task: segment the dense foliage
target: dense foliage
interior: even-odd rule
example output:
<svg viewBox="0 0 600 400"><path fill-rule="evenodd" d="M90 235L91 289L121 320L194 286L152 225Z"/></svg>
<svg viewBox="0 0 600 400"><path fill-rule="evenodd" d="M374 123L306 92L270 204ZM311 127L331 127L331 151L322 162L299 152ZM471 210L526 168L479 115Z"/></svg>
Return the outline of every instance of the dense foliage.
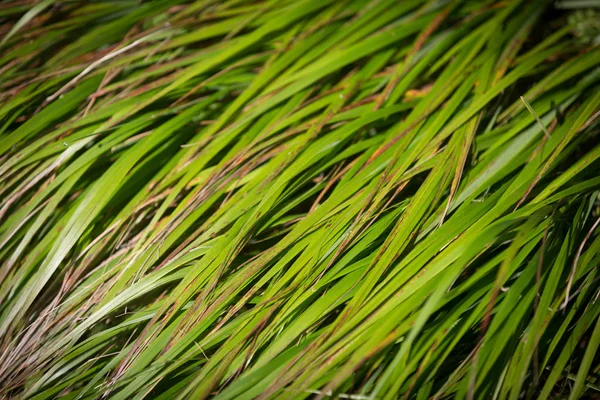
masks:
<svg viewBox="0 0 600 400"><path fill-rule="evenodd" d="M597 13L587 1L463 0L12 0L0 4L0 397L36 399L165 399L338 398L342 399L449 398L504 399L596 396L600 394L600 140L600 30Z"/></svg>

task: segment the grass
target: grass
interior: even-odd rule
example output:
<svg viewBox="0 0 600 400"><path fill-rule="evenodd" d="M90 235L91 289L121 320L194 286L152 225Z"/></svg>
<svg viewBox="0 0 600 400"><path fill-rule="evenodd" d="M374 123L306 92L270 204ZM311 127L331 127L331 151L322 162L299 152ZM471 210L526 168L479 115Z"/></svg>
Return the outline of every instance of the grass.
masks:
<svg viewBox="0 0 600 400"><path fill-rule="evenodd" d="M600 140L600 52L594 4L474 0L225 0L155 0L151 1L15 0L0 3L0 397L29 399L338 398L342 399L449 398L538 399L600 396Z"/></svg>

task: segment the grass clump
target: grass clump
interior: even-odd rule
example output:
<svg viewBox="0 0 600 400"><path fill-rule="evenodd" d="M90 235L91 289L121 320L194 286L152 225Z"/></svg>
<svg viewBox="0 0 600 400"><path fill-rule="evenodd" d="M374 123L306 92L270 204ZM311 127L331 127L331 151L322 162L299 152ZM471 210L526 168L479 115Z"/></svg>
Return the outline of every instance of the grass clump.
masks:
<svg viewBox="0 0 600 400"><path fill-rule="evenodd" d="M600 295L600 144L598 140L600 101L600 50L587 9L536 1L263 0L43 1L16 0L0 2L0 350L0 397L29 399L146 398L168 399L335 398L368 399L425 398L576 398L599 395Z"/></svg>

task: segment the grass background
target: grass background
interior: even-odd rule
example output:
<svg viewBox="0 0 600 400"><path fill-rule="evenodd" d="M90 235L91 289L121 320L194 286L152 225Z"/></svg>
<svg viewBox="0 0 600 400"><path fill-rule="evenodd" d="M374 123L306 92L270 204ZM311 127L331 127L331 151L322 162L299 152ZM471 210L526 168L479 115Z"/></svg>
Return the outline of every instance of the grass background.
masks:
<svg viewBox="0 0 600 400"><path fill-rule="evenodd" d="M600 395L600 276L600 151L598 118L600 110L600 19L595 1L379 0L151 0L14 0L0 4L0 397L29 399L336 398L346 399L445 398L496 399L593 397Z"/></svg>

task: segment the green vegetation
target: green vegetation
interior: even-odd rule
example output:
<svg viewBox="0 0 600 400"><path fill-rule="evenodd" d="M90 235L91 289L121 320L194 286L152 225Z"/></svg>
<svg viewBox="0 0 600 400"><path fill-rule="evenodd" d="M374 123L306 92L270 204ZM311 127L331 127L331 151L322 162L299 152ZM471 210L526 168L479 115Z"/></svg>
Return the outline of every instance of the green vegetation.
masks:
<svg viewBox="0 0 600 400"><path fill-rule="evenodd" d="M597 2L455 0L12 0L0 4L0 398L62 399L244 399L291 398L394 399L398 398L543 399L600 396L600 47Z"/></svg>

